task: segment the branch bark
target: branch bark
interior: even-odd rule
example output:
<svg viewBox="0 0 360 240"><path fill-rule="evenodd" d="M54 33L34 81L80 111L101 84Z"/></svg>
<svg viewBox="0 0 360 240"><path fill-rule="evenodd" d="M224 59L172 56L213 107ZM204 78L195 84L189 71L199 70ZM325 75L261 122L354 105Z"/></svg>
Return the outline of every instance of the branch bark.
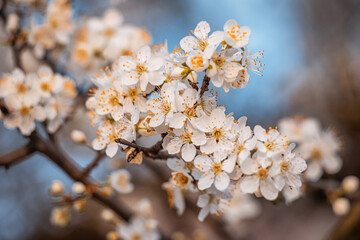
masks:
<svg viewBox="0 0 360 240"><path fill-rule="evenodd" d="M139 151L143 152L146 156L150 158L157 159L165 160L169 158L177 157L176 155L165 153L167 152L161 152L162 148L161 146L162 142L162 140L160 141L150 148L144 147L137 144L133 142L130 142L124 139L119 138L115 140L115 142L134 148L138 150Z"/></svg>
<svg viewBox="0 0 360 240"><path fill-rule="evenodd" d="M206 74L204 77L200 91L200 97L202 97L205 92L209 90L210 79Z"/></svg>
<svg viewBox="0 0 360 240"><path fill-rule="evenodd" d="M0 158L0 166L2 166L6 168L7 169L12 165L19 163L27 157L28 157L33 153L37 150L36 149L32 141L30 140L28 144L27 144L21 148L16 150L1 157Z"/></svg>

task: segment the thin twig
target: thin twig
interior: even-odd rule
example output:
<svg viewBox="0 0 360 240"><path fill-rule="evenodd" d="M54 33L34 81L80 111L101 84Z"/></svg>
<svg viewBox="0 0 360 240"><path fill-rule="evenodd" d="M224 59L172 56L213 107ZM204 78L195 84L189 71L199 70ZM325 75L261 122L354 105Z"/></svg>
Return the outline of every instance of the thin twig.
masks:
<svg viewBox="0 0 360 240"><path fill-rule="evenodd" d="M176 155L165 153L167 152L162 152L161 143L162 145L162 140L155 144L153 147L149 148L141 146L133 142L130 142L124 139L120 138L119 138L115 140L116 142L127 146L132 147L142 152L147 156L154 159L160 159L164 160L170 158L177 157Z"/></svg>
<svg viewBox="0 0 360 240"><path fill-rule="evenodd" d="M89 175L92 170L96 167L105 155L105 153L103 152L97 152L97 154L93 161L83 170L83 177L85 177Z"/></svg>
<svg viewBox="0 0 360 240"><path fill-rule="evenodd" d="M200 97L202 97L205 92L209 90L210 79L206 74L204 77L200 91Z"/></svg>

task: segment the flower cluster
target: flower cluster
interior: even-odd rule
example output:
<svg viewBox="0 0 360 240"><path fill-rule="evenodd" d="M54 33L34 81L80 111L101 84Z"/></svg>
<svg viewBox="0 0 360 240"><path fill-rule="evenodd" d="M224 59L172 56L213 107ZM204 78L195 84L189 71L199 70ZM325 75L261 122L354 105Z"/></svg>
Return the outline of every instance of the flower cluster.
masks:
<svg viewBox="0 0 360 240"><path fill-rule="evenodd" d="M310 181L318 181L323 174L324 171L329 174L335 174L342 168L342 161L338 154L341 146L339 141L332 131L322 129L320 124L317 120L312 118L295 117L293 118L287 118L282 120L279 124L281 131L288 136L289 140L298 144L299 151L308 164L308 168L305 173L306 179Z"/></svg>
<svg viewBox="0 0 360 240"><path fill-rule="evenodd" d="M124 139L130 142L136 141L136 136L145 128L147 132L154 132L163 135L162 147L168 153L175 158L168 158L168 166L173 171L171 180L163 186L170 195L169 202L178 209L180 215L185 207L183 192L201 192L198 203L201 210L198 218L202 220L210 213L214 214L221 212L219 204L232 199L232 192L255 193L269 200L275 200L280 192L285 189L294 190L299 189L301 185L300 175L306 168L306 163L301 157L292 152L294 146L288 144L287 138L275 129L266 130L259 126L255 127L253 132L246 124L246 116L236 120L232 114L226 114L224 107L216 105L216 97L210 92L205 94L211 81L217 87L222 87L227 91L231 88L244 88L249 80L248 70L261 71L262 64L256 60L262 53L253 55L246 47L250 36L250 28L240 26L232 19L224 25L224 31L216 31L209 36L210 28L207 22L200 22L190 36L184 38L179 42L183 50L179 49L170 54L166 45L157 46L152 49L148 46L141 47L134 55L120 57L113 66L102 71L94 80L97 88L92 91L93 96L88 99L87 105L94 124L98 125L98 137L93 142L93 149L100 150L106 148L106 153L110 158L115 155L119 146L127 148L126 144L119 143L117 139ZM205 75L201 89L198 85L198 78L202 71Z"/></svg>
<svg viewBox="0 0 360 240"><path fill-rule="evenodd" d="M30 30L29 35L29 43L35 46L34 51L36 55L40 57L44 55L45 50L54 49L58 45L67 45L70 41L70 37L73 31L73 26L71 20L72 11L72 7L68 0L56 0L48 4L46 11L45 17L45 21L41 24L37 24L35 21L31 22Z"/></svg>
<svg viewBox="0 0 360 240"><path fill-rule="evenodd" d="M0 82L0 99L7 113L3 118L5 126L10 129L18 128L23 135L30 135L35 128L35 121L42 122L46 121L46 126L49 133L54 133L60 126L71 112L73 103L77 93L74 82L71 80L58 74L54 74L50 68L46 66L41 66L37 73L24 74L21 70L16 69L12 72L1 77Z"/></svg>
<svg viewBox="0 0 360 240"><path fill-rule="evenodd" d="M116 61L121 55L130 55L144 45L149 44L151 40L151 36L145 29L128 25L123 25L123 17L121 13L115 10L107 10L101 18L95 17L89 18L81 28L77 29L75 41L72 51L72 61L78 66L80 66L87 71L96 71L107 63Z"/></svg>

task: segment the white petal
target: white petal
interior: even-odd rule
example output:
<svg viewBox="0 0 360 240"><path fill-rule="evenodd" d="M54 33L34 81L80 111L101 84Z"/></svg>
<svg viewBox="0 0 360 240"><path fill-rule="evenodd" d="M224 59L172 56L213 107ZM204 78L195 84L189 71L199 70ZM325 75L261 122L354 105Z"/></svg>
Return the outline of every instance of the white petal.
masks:
<svg viewBox="0 0 360 240"><path fill-rule="evenodd" d="M198 40L193 36L187 36L183 38L182 38L180 42L180 45L182 49L186 52L189 52L196 48L197 48L198 44Z"/></svg>
<svg viewBox="0 0 360 240"><path fill-rule="evenodd" d="M235 166L236 155L232 155L234 156L231 156L222 163L222 167L223 171L228 172L226 173L231 173L233 170Z"/></svg>
<svg viewBox="0 0 360 240"><path fill-rule="evenodd" d="M229 186L230 180L229 175L224 172L222 172L217 175L216 174L215 181L215 186L219 191L223 191Z"/></svg>
<svg viewBox="0 0 360 240"><path fill-rule="evenodd" d="M186 119L186 117L181 113L175 113L170 121L169 127L170 126L172 128L178 129L182 128Z"/></svg>
<svg viewBox="0 0 360 240"><path fill-rule="evenodd" d="M106 149L105 152L107 156L111 158L114 157L118 150L118 144L114 142L109 144L108 144Z"/></svg>
<svg viewBox="0 0 360 240"><path fill-rule="evenodd" d="M201 190L207 189L208 188L213 184L214 180L214 173L211 171L207 171L209 172L204 173L200 178L198 182L198 188Z"/></svg>
<svg viewBox="0 0 360 240"><path fill-rule="evenodd" d="M285 180L283 176L282 175L278 175L274 177L274 183L276 188L280 191L284 188L285 184Z"/></svg>
<svg viewBox="0 0 360 240"><path fill-rule="evenodd" d="M299 157L291 161L291 164L289 170L291 173L298 174L302 173L304 170L305 172L305 170L307 166L305 160Z"/></svg>
<svg viewBox="0 0 360 240"><path fill-rule="evenodd" d="M206 39L208 36L209 31L210 33L210 26L206 21L202 21L198 23L194 31L194 35L198 38L202 39Z"/></svg>
<svg viewBox="0 0 360 240"><path fill-rule="evenodd" d="M260 190L265 199L269 200L271 201L276 199L278 195L278 190L277 190L272 182L268 180L264 180L260 181Z"/></svg>
<svg viewBox="0 0 360 240"><path fill-rule="evenodd" d="M194 145L190 143L186 143L185 146L184 144L181 150L181 155L184 160L188 162L193 160L196 154L196 149Z"/></svg>
<svg viewBox="0 0 360 240"><path fill-rule="evenodd" d="M208 156L204 156L200 155L196 157L194 161L194 164L196 168L203 172L209 171L211 167L213 162Z"/></svg>
<svg viewBox="0 0 360 240"><path fill-rule="evenodd" d="M170 169L178 172L182 172L184 169L184 164L183 160L176 158L169 158L167 161L167 165Z"/></svg>
<svg viewBox="0 0 360 240"><path fill-rule="evenodd" d="M241 164L241 166L240 164L242 170L244 174L250 175L256 172L257 172L258 166L258 165L257 161L251 158L248 158L244 160Z"/></svg>
<svg viewBox="0 0 360 240"><path fill-rule="evenodd" d="M137 54L137 57L140 63L144 63L150 59L151 57L151 48L148 46L142 46L144 47L140 48Z"/></svg>
<svg viewBox="0 0 360 240"><path fill-rule="evenodd" d="M319 162L314 161L309 164L305 173L306 178L310 180L311 181L315 181L319 180L323 172L322 168Z"/></svg>
<svg viewBox="0 0 360 240"><path fill-rule="evenodd" d="M258 190L259 184L259 178L256 176L246 176L240 183L240 189L245 193L253 193Z"/></svg>
<svg viewBox="0 0 360 240"><path fill-rule="evenodd" d="M326 172L330 174L334 174L338 172L341 169L342 165L342 159L337 156L328 156L330 157L325 157L322 162L322 163L324 167Z"/></svg>
<svg viewBox="0 0 360 240"><path fill-rule="evenodd" d="M191 140L196 146L198 146L202 145L206 143L206 137L205 133L198 131L194 131L192 135Z"/></svg>
<svg viewBox="0 0 360 240"><path fill-rule="evenodd" d="M167 143L166 150L167 150L169 154L176 154L180 152L182 144L183 144L182 140L179 138L173 138L173 140L172 138L168 144Z"/></svg>
<svg viewBox="0 0 360 240"><path fill-rule="evenodd" d="M200 195L197 202L197 206L201 208L202 208L209 204L209 200L210 198L208 194L204 194Z"/></svg>

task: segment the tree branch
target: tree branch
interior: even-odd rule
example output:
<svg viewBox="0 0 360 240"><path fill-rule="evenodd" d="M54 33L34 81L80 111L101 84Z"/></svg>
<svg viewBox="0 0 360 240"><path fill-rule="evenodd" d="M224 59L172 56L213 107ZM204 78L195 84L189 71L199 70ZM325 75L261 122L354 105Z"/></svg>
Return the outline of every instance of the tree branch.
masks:
<svg viewBox="0 0 360 240"><path fill-rule="evenodd" d="M142 152L147 156L154 159L160 159L165 160L169 158L177 157L176 155L165 153L167 152L161 152L162 148L161 146L162 144L162 140L161 140L153 146L150 148L144 147L137 144L133 142L130 142L124 139L120 138L119 138L115 140L115 142L134 148Z"/></svg>
<svg viewBox="0 0 360 240"><path fill-rule="evenodd" d="M82 174L84 178L85 177L88 176L92 170L96 167L105 155L105 153L103 152L97 152L97 154L93 161L84 169Z"/></svg>
<svg viewBox="0 0 360 240"><path fill-rule="evenodd" d="M36 151L36 149L32 141L30 140L28 144L27 144L21 148L16 150L1 157L0 158L0 166L2 166L6 168L7 169L12 165L16 164L23 160L30 155Z"/></svg>

